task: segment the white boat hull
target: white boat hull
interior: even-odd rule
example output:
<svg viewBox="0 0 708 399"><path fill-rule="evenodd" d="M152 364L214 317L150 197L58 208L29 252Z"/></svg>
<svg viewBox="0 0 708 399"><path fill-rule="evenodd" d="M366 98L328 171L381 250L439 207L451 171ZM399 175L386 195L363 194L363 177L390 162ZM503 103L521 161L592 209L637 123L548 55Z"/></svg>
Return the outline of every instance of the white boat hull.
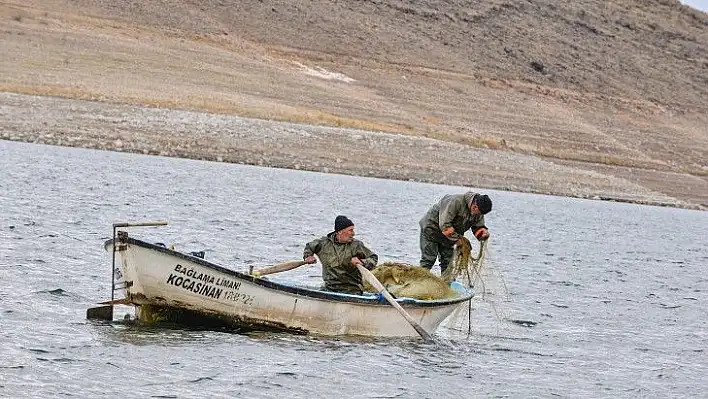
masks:
<svg viewBox="0 0 708 399"><path fill-rule="evenodd" d="M196 257L127 237L116 239L116 266L125 286L126 302L137 306L137 316L146 322L154 316L154 309L169 308L190 313L216 317L235 326L256 329L275 329L327 335L355 335L385 337L417 337L418 334L393 306L380 300L374 295L348 295L280 284L227 269ZM397 299L406 311L430 334L459 306L466 304L473 295L466 293L461 297L450 300L424 301L409 299ZM113 243L111 239L105 244L108 251L113 251Z"/></svg>

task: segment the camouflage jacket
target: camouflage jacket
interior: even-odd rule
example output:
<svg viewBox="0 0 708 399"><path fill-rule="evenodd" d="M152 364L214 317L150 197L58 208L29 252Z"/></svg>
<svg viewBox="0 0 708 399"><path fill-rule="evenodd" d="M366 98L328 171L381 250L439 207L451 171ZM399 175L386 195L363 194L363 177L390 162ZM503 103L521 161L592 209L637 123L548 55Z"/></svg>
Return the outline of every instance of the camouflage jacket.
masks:
<svg viewBox="0 0 708 399"><path fill-rule="evenodd" d="M424 233L432 237L445 238L442 234L443 230L449 227L454 227L454 232L451 236L447 237L451 245L464 234L467 230L472 229L475 231L481 227L485 227L484 215L473 215L470 209L470 205L474 198L478 194L470 191L463 194L458 194L446 195L437 203L430 208L426 214L420 221L420 226Z"/></svg>
<svg viewBox="0 0 708 399"><path fill-rule="evenodd" d="M366 268L370 270L374 268L378 261L378 256L371 251L360 241L355 239L349 243L337 243L333 232L328 235L305 244L303 258L313 255L317 255L322 265L322 276L327 290L357 294L362 293L362 278L360 272L351 262L352 257L358 257Z"/></svg>

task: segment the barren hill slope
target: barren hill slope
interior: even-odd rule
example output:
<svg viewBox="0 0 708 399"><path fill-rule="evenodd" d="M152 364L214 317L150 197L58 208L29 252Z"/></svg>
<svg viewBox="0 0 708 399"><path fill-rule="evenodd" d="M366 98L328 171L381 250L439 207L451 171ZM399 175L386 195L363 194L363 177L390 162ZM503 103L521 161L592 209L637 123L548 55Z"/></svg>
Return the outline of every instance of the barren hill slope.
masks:
<svg viewBox="0 0 708 399"><path fill-rule="evenodd" d="M692 204L708 204L708 15L671 0L641 1L434 1L430 0L354 1L126 1L77 0L11 1L0 4L0 53L0 90L13 92L199 110L272 119L390 131L501 151L536 155L558 164L614 176ZM559 188L556 193L572 195Z"/></svg>

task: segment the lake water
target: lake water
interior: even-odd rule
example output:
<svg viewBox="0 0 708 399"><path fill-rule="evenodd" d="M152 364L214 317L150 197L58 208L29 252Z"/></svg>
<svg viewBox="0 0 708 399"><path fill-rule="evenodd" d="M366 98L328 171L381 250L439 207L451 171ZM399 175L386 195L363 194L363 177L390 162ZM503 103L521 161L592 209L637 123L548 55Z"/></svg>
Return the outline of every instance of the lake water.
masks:
<svg viewBox="0 0 708 399"><path fill-rule="evenodd" d="M708 238L708 212L483 190L494 200L494 211L486 217L492 235L486 260L486 293L473 302L470 335L465 311L448 320L435 334L436 343L428 344L416 339L365 339L349 337L296 336L283 333L240 334L177 328L147 328L125 323L98 323L85 320L86 309L110 297L110 259L102 243L112 235L111 223L122 221L169 220L167 227L131 229L133 235L154 242L174 243L179 251L205 250L207 259L239 271L300 258L304 243L332 230L334 217L341 212L355 221L358 236L384 260L418 263L418 220L431 204L447 193L464 192L465 188L275 169L0 141L0 397L197 397L292 398L337 397L348 398L530 397L706 397L705 377L708 372ZM310 265L271 278L317 284L320 280L319 268Z"/></svg>

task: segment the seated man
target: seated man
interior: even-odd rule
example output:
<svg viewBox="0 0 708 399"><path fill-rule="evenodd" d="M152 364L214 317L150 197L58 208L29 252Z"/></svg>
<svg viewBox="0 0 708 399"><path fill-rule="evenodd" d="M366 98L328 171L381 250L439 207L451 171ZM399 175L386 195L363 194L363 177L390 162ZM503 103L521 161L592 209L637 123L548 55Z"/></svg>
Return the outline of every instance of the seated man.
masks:
<svg viewBox="0 0 708 399"><path fill-rule="evenodd" d="M303 257L304 261L310 264L316 263L315 255L317 255L322 265L322 276L327 290L337 292L361 295L363 287L361 274L355 265L361 265L370 270L376 266L379 257L366 247L361 241L354 239L354 223L345 216L340 215L335 218L334 231L305 245Z"/></svg>

